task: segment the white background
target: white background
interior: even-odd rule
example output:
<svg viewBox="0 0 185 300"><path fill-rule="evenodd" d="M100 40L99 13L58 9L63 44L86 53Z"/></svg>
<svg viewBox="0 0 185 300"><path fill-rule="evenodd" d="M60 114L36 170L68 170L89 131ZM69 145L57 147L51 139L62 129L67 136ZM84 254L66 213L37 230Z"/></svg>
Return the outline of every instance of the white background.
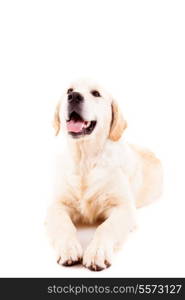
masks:
<svg viewBox="0 0 185 300"><path fill-rule="evenodd" d="M185 10L184 1L161 1L87 0L51 0L13 1L0 1L0 149L0 276L37 276L82 277L101 276L105 277L164 276L185 276L185 263L184 258L185 244L184 240L185 216L185 161L184 157L185 117ZM119 102L129 126L124 136L124 140L151 148L162 160L165 177L164 193L159 202L148 207L138 210L139 230L132 234L120 252L116 254L112 267L103 272L93 273L80 266L69 268L61 267L56 264L54 253L48 242L43 225L51 190L51 154L55 140L51 122L55 104L66 86L71 80L83 77L89 77L96 80L110 91ZM79 234L85 245L92 234L93 229L83 229Z"/></svg>

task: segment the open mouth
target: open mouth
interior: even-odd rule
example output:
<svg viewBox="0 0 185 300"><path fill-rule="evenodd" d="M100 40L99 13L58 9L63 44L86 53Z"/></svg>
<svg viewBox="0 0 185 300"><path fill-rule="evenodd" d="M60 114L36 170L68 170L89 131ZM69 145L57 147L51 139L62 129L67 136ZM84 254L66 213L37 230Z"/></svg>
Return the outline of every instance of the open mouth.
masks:
<svg viewBox="0 0 185 300"><path fill-rule="evenodd" d="M91 134L94 129L96 125L96 121L87 121L82 118L78 113L74 112L73 111L70 115L69 120L67 120L67 127L68 133L72 135L74 137L78 137L83 135L87 135Z"/></svg>

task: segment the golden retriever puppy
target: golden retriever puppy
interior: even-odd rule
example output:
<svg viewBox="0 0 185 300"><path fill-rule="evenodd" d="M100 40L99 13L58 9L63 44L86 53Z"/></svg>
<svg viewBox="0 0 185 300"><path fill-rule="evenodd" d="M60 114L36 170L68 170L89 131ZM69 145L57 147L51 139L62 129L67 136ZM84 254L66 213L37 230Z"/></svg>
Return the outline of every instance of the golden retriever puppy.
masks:
<svg viewBox="0 0 185 300"><path fill-rule="evenodd" d="M160 195L162 184L162 171L160 162L150 151L119 141L127 125L115 100L101 87L88 81L79 81L70 85L57 105L54 120L54 125L58 139L63 139L63 146L57 158L53 203L48 211L46 225L49 236L56 250L59 264L67 266L82 262L85 267L95 271L103 270L111 265L112 255L115 248L124 241L128 234L136 225L136 208L149 203ZM91 224L99 220L103 222L97 228L90 244L84 252L77 238L75 224L81 222Z"/></svg>

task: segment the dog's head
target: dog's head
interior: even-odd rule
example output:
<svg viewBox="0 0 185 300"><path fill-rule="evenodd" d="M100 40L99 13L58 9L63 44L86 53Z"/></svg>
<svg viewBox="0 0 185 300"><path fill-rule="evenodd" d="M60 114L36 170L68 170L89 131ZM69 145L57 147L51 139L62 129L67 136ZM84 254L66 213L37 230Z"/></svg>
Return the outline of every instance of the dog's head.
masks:
<svg viewBox="0 0 185 300"><path fill-rule="evenodd" d="M108 93L99 86L91 82L83 81L79 81L70 85L65 92L61 100L58 104L56 108L54 120L54 127L57 135L61 129L65 131L71 138L76 139L92 138L98 135L102 135L116 142L121 136L123 132L127 125L121 114L120 110L117 104Z"/></svg>

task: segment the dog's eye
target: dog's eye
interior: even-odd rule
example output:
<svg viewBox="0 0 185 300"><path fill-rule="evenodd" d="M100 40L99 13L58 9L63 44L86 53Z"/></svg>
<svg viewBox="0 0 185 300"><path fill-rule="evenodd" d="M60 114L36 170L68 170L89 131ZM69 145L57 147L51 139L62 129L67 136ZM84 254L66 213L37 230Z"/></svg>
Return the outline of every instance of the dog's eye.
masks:
<svg viewBox="0 0 185 300"><path fill-rule="evenodd" d="M94 97L101 97L100 93L96 90L92 90L91 93Z"/></svg>
<svg viewBox="0 0 185 300"><path fill-rule="evenodd" d="M71 89L70 87L67 91L67 94L74 92L73 91L72 87Z"/></svg>

